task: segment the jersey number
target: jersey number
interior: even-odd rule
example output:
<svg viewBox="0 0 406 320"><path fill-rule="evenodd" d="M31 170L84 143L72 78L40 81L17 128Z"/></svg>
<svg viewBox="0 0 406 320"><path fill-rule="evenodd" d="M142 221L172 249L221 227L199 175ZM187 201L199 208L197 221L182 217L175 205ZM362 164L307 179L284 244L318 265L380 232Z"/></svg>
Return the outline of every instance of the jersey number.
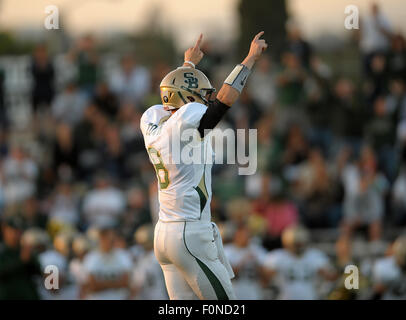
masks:
<svg viewBox="0 0 406 320"><path fill-rule="evenodd" d="M168 171L164 165L162 158L160 154L155 148L149 146L148 151L149 155L156 172L160 187L161 190L167 188L170 182L169 180L169 176Z"/></svg>

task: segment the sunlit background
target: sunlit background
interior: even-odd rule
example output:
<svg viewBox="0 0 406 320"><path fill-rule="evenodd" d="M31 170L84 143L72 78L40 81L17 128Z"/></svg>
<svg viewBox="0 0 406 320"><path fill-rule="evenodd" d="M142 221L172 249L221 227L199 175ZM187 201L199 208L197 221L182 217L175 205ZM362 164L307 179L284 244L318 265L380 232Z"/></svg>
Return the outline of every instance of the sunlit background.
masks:
<svg viewBox="0 0 406 320"><path fill-rule="evenodd" d="M187 46L201 31L209 37L229 42L236 38L237 32L237 12L238 0L213 0L199 1L177 0L173 1L159 0L85 0L81 1L63 0L56 0L52 1L42 0L27 1L21 0L2 0L0 10L0 26L29 35L44 36L43 20L46 15L44 11L46 6L51 4L56 5L64 16L62 27L66 27L76 35L87 32L105 35L109 35L119 32L136 32L153 25L169 30L175 34L177 43L182 47ZM306 36L313 39L325 34L334 34L338 36L345 36L345 31L343 26L344 14L344 9L347 5L354 4L359 7L361 14L367 11L370 0L330 0L325 6L318 0L287 0L288 10L300 24ZM390 16L395 29L405 31L406 23L403 10L398 9L404 5L403 0L393 0L385 1L381 0L376 2L385 4L385 13Z"/></svg>
<svg viewBox="0 0 406 320"><path fill-rule="evenodd" d="M218 126L223 129L258 129L258 170L253 176L239 176L236 165L214 165L213 170L212 217L222 232L226 253L237 275L233 282L237 297L243 299L406 299L406 239L393 243L406 230L406 40L405 0L377 0L380 9L374 11L370 0L64 0L0 0L0 299L168 299L162 273L152 250L153 227L159 215L156 174L148 159L139 123L143 112L152 105L160 104L159 85L165 75L183 62L183 51L194 43L200 33L204 34L202 49L205 55L198 66L218 90L234 66L245 58L252 36L262 29L270 46L257 63L239 99ZM298 224L310 231L307 246L283 244L283 233ZM61 289L53 291L46 290L43 284L43 268L51 264L60 267ZM360 291L350 291L344 287L344 267L352 263L360 268ZM344 29L346 5L357 5L360 11L360 30ZM44 24L48 4L59 8L59 30L46 30Z"/></svg>

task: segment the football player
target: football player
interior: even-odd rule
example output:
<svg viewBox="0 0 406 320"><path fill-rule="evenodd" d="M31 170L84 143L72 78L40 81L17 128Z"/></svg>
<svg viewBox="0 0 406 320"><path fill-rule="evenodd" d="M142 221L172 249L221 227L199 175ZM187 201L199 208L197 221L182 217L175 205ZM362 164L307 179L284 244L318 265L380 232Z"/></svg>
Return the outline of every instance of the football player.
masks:
<svg viewBox="0 0 406 320"><path fill-rule="evenodd" d="M399 299L403 300L406 299L406 236L401 236L393 243L393 255L377 260L374 265L372 275L374 286L374 299L396 300Z"/></svg>
<svg viewBox="0 0 406 320"><path fill-rule="evenodd" d="M91 249L91 242L86 236L82 234L77 234L74 238L72 242L72 249L73 257L69 264L69 272L72 278L72 280L78 287L78 298L82 299L86 296L83 288L87 280L87 276L84 267L84 260L87 254Z"/></svg>
<svg viewBox="0 0 406 320"><path fill-rule="evenodd" d="M226 255L232 267L236 277L232 282L235 292L237 298L244 300L260 300L263 296L262 290L259 279L262 277L262 270L263 260L266 254L266 250L251 237L249 228L245 225L241 225L236 231L234 235L233 242L224 246Z"/></svg>
<svg viewBox="0 0 406 320"><path fill-rule="evenodd" d="M280 288L280 294L278 298L284 300L314 300L319 298L316 289L317 280L320 276L327 280L336 280L337 274L330 269L328 257L320 250L314 249L308 247L309 237L308 231L300 226L294 226L285 229L282 235L282 243L284 248L275 250L270 252L264 262L264 267L267 271L269 280L275 276Z"/></svg>
<svg viewBox="0 0 406 320"><path fill-rule="evenodd" d="M211 197L211 166L213 154L207 134L209 130L214 128L238 98L256 61L267 47L266 41L260 38L264 32L260 32L253 38L248 55L240 65L239 63L226 79L215 100L210 100L215 90L204 73L195 68L203 56L200 46L202 39L201 34L194 47L186 49L184 64L164 77L160 85L162 105L155 105L146 110L140 120L140 124L149 158L155 168L158 181L160 209L154 237L154 251L164 273L166 285L170 299L235 299L230 279L233 275L232 269L225 257L218 228L211 221L210 205ZM179 159L179 153L173 152L172 145L179 145L179 150L192 151L189 142L181 139L182 133L193 130L198 137L193 149L201 149L206 157L203 161L190 162Z"/></svg>
<svg viewBox="0 0 406 320"><path fill-rule="evenodd" d="M142 247L144 252L138 258L133 271L133 284L135 296L135 299L140 300L167 300L168 296L166 291L164 279L161 268L155 257L153 250L153 245L154 231L153 226L149 224L146 224L139 227L135 232L134 236L136 243Z"/></svg>
<svg viewBox="0 0 406 320"><path fill-rule="evenodd" d="M39 255L39 259L43 273L44 280L40 288L41 299L46 300L73 300L78 298L78 287L71 280L68 270L68 261L70 254L70 250L73 234L67 231L60 231L55 237L53 241L53 248L50 248ZM49 289L44 286L45 280L49 274L45 271L46 267L51 265L56 266L58 270L58 289Z"/></svg>
<svg viewBox="0 0 406 320"><path fill-rule="evenodd" d="M124 300L129 298L130 294L130 273L133 267L131 257L125 250L114 247L116 230L116 224L112 221L104 221L99 223L98 228L98 248L89 252L85 257L83 262L82 269L87 278L82 285L82 293L85 299L92 300Z"/></svg>

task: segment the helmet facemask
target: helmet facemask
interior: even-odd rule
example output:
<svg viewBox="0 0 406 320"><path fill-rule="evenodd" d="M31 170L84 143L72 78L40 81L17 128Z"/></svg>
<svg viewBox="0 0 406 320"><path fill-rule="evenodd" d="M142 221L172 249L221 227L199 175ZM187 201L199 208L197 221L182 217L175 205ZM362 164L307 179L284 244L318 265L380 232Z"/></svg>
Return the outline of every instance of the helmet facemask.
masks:
<svg viewBox="0 0 406 320"><path fill-rule="evenodd" d="M192 96L191 96L186 97L190 100L190 98L194 98L193 96L197 96L199 99L203 101L205 105L208 105L213 101L209 100L211 96L216 90L215 88L204 88L199 90L199 92L196 91L192 89L190 89L184 86L181 86L182 89L192 94ZM195 101L191 101L189 102L193 102Z"/></svg>

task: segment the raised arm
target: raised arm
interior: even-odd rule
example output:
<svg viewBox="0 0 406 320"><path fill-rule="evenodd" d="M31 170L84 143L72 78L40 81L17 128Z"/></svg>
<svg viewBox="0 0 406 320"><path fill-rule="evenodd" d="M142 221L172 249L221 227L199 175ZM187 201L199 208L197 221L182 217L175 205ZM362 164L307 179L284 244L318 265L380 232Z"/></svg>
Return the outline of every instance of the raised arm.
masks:
<svg viewBox="0 0 406 320"><path fill-rule="evenodd" d="M262 31L256 35L252 41L250 47L247 57L243 60L241 64L237 65L225 81L218 94L217 99L224 104L231 107L238 98L244 86L252 68L255 63L261 55L262 53L268 46L265 40L259 38L265 33Z"/></svg>
<svg viewBox="0 0 406 320"><path fill-rule="evenodd" d="M244 86L252 68L256 61L267 47L265 40L259 38L265 33L262 31L255 36L251 43L248 55L241 64L237 65L224 82L214 102L212 102L200 121L198 129L202 138L205 136L206 130L210 130L214 128L238 98ZM193 47L186 50L184 56L185 60L183 66L196 68L195 67L203 57L203 53L200 49L200 45L203 37L202 33Z"/></svg>
<svg viewBox="0 0 406 320"><path fill-rule="evenodd" d="M204 53L200 50L200 46L203 38L203 34L200 34L200 35L194 46L186 50L184 54L184 62L183 66L186 67L191 67L195 68L196 65L200 62L204 55Z"/></svg>

